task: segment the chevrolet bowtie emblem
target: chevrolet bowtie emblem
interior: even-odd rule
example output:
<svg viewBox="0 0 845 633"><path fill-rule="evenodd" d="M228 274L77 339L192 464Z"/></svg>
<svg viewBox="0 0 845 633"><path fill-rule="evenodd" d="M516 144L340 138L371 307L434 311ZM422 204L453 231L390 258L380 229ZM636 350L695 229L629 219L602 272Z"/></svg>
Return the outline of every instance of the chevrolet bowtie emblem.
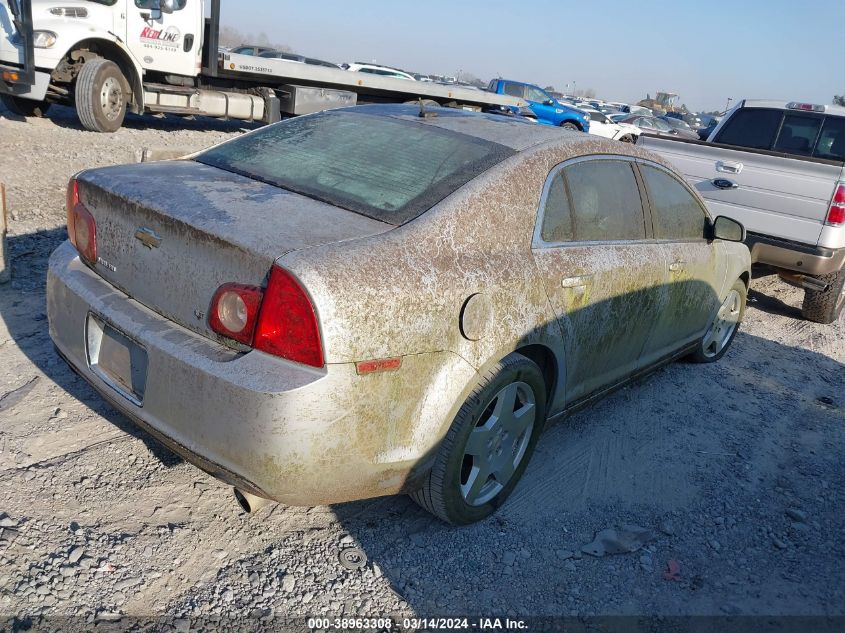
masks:
<svg viewBox="0 0 845 633"><path fill-rule="evenodd" d="M153 230L145 227L141 227L135 231L134 237L140 241L145 246L151 249L154 248L158 248L161 244L162 238L156 234Z"/></svg>

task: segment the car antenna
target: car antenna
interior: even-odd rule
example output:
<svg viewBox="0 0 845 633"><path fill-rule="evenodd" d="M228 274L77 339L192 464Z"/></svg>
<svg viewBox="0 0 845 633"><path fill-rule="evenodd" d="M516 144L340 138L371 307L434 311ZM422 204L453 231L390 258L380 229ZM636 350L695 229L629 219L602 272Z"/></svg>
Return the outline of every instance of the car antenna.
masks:
<svg viewBox="0 0 845 633"><path fill-rule="evenodd" d="M419 101L420 111L418 115L421 118L433 118L439 116L434 112L430 112L425 110L423 99L420 96Z"/></svg>

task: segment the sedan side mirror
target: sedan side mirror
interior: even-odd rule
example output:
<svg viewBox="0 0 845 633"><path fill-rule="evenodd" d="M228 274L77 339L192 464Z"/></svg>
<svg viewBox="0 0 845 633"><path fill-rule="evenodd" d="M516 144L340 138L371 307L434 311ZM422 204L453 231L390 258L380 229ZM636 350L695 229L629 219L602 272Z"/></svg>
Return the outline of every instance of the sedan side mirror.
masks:
<svg viewBox="0 0 845 633"><path fill-rule="evenodd" d="M718 239L735 242L741 242L745 241L746 233L744 226L734 219L724 216L718 216L713 223L712 228L712 235L713 239Z"/></svg>

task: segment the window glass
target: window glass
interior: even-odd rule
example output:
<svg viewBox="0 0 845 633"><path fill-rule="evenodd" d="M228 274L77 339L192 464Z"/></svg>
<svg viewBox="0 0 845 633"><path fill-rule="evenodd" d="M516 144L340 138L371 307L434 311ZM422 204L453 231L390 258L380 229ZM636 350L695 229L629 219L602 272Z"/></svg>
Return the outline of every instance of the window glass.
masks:
<svg viewBox="0 0 845 633"><path fill-rule="evenodd" d="M361 107L362 112L330 111L286 120L210 149L195 157L196 161L302 194L395 225L404 223L418 216L480 174L514 154L511 148L471 136L412 121L397 120Z"/></svg>
<svg viewBox="0 0 845 633"><path fill-rule="evenodd" d="M574 238L570 208L564 179L562 173L558 173L554 178L549 188L544 209L541 235L543 242L554 243L572 241Z"/></svg>
<svg viewBox="0 0 845 633"><path fill-rule="evenodd" d="M165 12L179 11L185 8L187 0L135 0L135 6L142 9L159 9Z"/></svg>
<svg viewBox="0 0 845 633"><path fill-rule="evenodd" d="M669 132L673 129L668 123L661 119L654 119L651 121L655 127L661 131L665 132Z"/></svg>
<svg viewBox="0 0 845 633"><path fill-rule="evenodd" d="M627 162L610 160L590 160L567 167L564 171L571 197L574 239L578 241L607 241L644 239L645 233L643 212L639 191L631 165Z"/></svg>
<svg viewBox="0 0 845 633"><path fill-rule="evenodd" d="M813 155L820 158L845 161L845 117L833 117L829 116L825 120L821 136Z"/></svg>
<svg viewBox="0 0 845 633"><path fill-rule="evenodd" d="M549 95L537 88L532 86L525 86L526 94L525 98L530 101L540 103L544 103L550 99Z"/></svg>
<svg viewBox="0 0 845 633"><path fill-rule="evenodd" d="M772 145L783 114L781 110L772 110L748 108L736 111L714 141L717 143L757 149L769 149Z"/></svg>
<svg viewBox="0 0 845 633"><path fill-rule="evenodd" d="M654 127L652 123L649 119L641 118L639 120L638 118L636 125L642 128L647 129L654 129Z"/></svg>
<svg viewBox="0 0 845 633"><path fill-rule="evenodd" d="M508 95L520 98L524 98L525 91L524 90L524 86L514 83L506 82L504 86L504 93Z"/></svg>
<svg viewBox="0 0 845 633"><path fill-rule="evenodd" d="M811 154L822 121L822 117L813 117L797 114L787 114L784 119L774 150L787 153L807 156Z"/></svg>
<svg viewBox="0 0 845 633"><path fill-rule="evenodd" d="M705 239L706 214L692 194L672 176L661 170L641 164L640 168L648 191L653 213L654 235L656 239L679 240Z"/></svg>

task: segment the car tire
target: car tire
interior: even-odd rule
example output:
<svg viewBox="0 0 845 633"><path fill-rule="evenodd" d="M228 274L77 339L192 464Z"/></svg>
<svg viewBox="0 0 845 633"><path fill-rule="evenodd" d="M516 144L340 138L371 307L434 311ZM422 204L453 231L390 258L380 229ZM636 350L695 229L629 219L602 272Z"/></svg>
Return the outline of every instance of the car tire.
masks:
<svg viewBox="0 0 845 633"><path fill-rule="evenodd" d="M705 335L694 352L688 357L692 362L701 363L710 363L715 362L722 358L729 348L739 330L745 313L747 298L747 287L743 279L738 279L731 288L716 314Z"/></svg>
<svg viewBox="0 0 845 633"><path fill-rule="evenodd" d="M845 305L845 269L837 272L816 276L818 280L828 285L827 290L822 292L811 290L805 290L802 308L802 315L807 320L823 324L830 324L835 322L840 316Z"/></svg>
<svg viewBox="0 0 845 633"><path fill-rule="evenodd" d="M578 131L582 131L581 127L571 121L565 121L560 124L561 128L568 130Z"/></svg>
<svg viewBox="0 0 845 633"><path fill-rule="evenodd" d="M75 90L75 98L77 114L84 128L90 131L105 133L117 131L122 125L125 117L130 91L129 85L119 66L112 61L102 58L95 58L85 63L78 75Z"/></svg>
<svg viewBox="0 0 845 633"><path fill-rule="evenodd" d="M625 135L619 139L620 142L627 143L636 143L636 138L632 135Z"/></svg>
<svg viewBox="0 0 845 633"><path fill-rule="evenodd" d="M36 117L40 118L45 116L50 107L49 103L45 101L36 101L15 96L4 94L0 96L0 100L6 109L16 115L26 117Z"/></svg>
<svg viewBox="0 0 845 633"><path fill-rule="evenodd" d="M453 525L467 525L486 519L505 501L517 484L527 466L545 422L546 410L546 390L543 375L536 363L520 354L512 353L486 372L459 410L439 448L433 466L422 487L410 495L418 504L442 520Z"/></svg>

